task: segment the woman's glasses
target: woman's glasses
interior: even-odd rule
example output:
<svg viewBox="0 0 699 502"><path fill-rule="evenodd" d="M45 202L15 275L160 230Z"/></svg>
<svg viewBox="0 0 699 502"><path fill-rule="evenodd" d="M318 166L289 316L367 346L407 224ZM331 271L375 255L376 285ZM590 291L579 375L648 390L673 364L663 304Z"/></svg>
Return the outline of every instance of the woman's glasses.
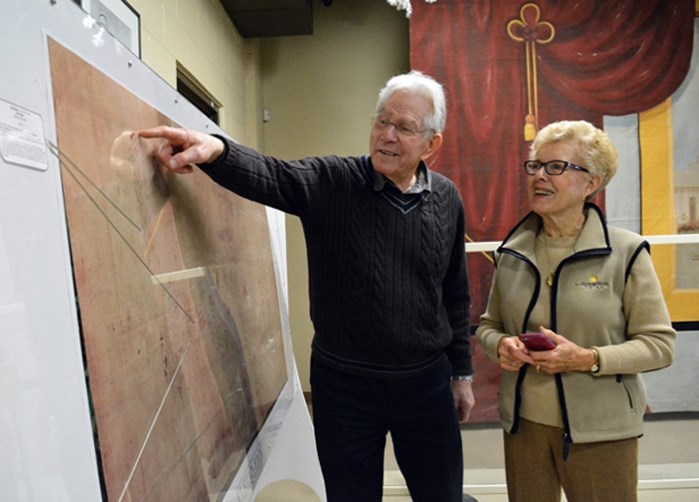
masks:
<svg viewBox="0 0 699 502"><path fill-rule="evenodd" d="M529 160L524 162L524 166L525 172L529 175L535 175L542 166L548 175L555 176L562 175L566 169L571 169L588 173L591 172L587 169L566 161L558 160L554 160L547 162L543 162L536 160Z"/></svg>

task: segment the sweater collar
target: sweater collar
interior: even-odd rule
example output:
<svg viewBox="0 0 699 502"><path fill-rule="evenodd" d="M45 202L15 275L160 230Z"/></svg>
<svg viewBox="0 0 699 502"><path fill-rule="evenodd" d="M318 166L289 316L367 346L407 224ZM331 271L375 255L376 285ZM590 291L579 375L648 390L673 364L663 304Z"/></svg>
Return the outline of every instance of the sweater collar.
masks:
<svg viewBox="0 0 699 502"><path fill-rule="evenodd" d="M418 194L424 191L432 192L431 177L431 173L424 162L425 161L421 161L417 170L417 178L415 184L404 194ZM395 184L382 174L374 170L372 165L372 184L375 191L382 191L387 185L395 188Z"/></svg>
<svg viewBox="0 0 699 502"><path fill-rule="evenodd" d="M593 203L587 202L583 209L586 215L586 219L575 245L576 253L593 251L608 255L611 251L607 225L600 208ZM534 249L536 237L542 226L542 220L536 213L530 212L514 226L497 251L499 254L507 250L525 255L531 259L534 255Z"/></svg>

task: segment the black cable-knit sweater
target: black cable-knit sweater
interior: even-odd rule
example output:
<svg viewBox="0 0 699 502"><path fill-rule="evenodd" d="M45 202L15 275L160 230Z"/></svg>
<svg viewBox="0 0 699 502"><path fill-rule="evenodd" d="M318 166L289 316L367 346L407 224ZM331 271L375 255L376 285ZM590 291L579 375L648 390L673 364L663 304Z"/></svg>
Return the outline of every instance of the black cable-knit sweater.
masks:
<svg viewBox="0 0 699 502"><path fill-rule="evenodd" d="M472 374L469 328L469 296L464 247L464 214L462 200L454 184L442 175L426 170L430 190L411 196L414 203L403 206L398 202L406 198L389 182L380 190L374 184L375 172L368 157L318 157L289 162L266 156L221 137L226 144L226 151L216 162L199 166L217 183L241 196L300 217L307 245L311 318L314 326L313 357L327 365L347 372L395 378L412 376L437 364L445 354L450 358L454 374Z"/></svg>

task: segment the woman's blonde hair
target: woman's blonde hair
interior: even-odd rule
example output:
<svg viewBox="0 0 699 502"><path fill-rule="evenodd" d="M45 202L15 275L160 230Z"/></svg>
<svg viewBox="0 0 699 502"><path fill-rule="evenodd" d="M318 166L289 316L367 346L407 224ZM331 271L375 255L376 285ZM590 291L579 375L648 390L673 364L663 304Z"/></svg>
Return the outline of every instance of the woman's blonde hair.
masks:
<svg viewBox="0 0 699 502"><path fill-rule="evenodd" d="M618 159L618 151L606 133L602 130L583 120L573 121L564 120L552 123L541 129L537 134L530 148L530 159L537 159L538 153L543 146L557 142L572 142L577 148L581 166L589 170L591 174L601 177L600 187L586 199L590 200L606 186L617 171Z"/></svg>

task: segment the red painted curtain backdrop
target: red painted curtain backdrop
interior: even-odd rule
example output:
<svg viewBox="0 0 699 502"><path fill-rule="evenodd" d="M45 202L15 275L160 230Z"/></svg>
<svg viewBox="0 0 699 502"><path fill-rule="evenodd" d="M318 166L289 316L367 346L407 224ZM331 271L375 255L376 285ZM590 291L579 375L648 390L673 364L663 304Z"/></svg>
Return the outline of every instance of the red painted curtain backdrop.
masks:
<svg viewBox="0 0 699 502"><path fill-rule="evenodd" d="M509 230L528 210L522 163L527 157L530 143L524 136L525 116L536 110L538 126L562 119L584 119L602 128L604 115L624 115L649 109L668 98L683 81L688 71L693 42L694 0L543 0L532 2L517 0L438 0L432 4L414 0L410 26L411 67L432 75L446 86L448 105L448 118L444 144L432 162L432 168L449 176L461 190L467 214L467 234L475 241L502 240ZM492 264L482 255L468 254L472 301L472 320L475 324L485 307L493 270ZM495 390L476 391L480 402L476 420L492 420L496 418ZM476 365L489 374L492 385L499 378L494 370L478 359ZM527 46L532 56L527 64Z"/></svg>

